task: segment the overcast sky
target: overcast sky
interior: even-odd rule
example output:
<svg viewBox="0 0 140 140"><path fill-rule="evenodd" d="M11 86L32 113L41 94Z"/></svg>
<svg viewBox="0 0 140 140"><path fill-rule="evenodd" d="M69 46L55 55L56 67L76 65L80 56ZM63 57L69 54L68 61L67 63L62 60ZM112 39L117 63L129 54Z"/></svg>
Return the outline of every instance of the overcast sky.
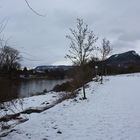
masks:
<svg viewBox="0 0 140 140"><path fill-rule="evenodd" d="M113 47L113 53L118 53L130 50L136 50L140 54L140 5L140 0L130 0L132 1L124 0L28 0L32 7L38 12L46 16L44 17L40 17L34 14L27 6L24 0L0 0L0 22L5 18L5 22L8 21L7 25L3 33L4 33L5 38L9 38L9 45L19 49L23 57L23 61L22 62L23 66L28 66L33 67L38 65L61 64L65 64L66 59L64 57L68 50L69 46L69 42L65 36L70 33L69 30L70 27L74 28L76 24L76 18L83 18L86 23L88 24L90 29L101 39L105 37L110 40Z"/></svg>

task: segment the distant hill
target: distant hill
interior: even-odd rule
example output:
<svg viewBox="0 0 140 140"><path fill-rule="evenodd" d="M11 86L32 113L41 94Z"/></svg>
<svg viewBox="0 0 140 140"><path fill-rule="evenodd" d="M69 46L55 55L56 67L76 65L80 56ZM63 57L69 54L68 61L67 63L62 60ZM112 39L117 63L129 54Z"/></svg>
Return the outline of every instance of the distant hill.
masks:
<svg viewBox="0 0 140 140"><path fill-rule="evenodd" d="M73 68L73 66L60 65L56 66L52 65L41 65L43 66L38 66L33 70L36 72L40 72L41 73L47 71L53 71L57 70L61 71L65 71L69 70Z"/></svg>
<svg viewBox="0 0 140 140"><path fill-rule="evenodd" d="M96 64L98 67L98 72L101 73L102 73L102 70L105 74L109 73L108 74L126 73L133 72L140 72L140 55L138 54L133 50L118 54L115 54L111 56L103 62L99 61L100 62L96 62ZM37 66L34 70L35 72L40 73L44 73L48 72L50 76L50 74L51 72L56 73L58 72L58 75L62 74L62 72L66 74L67 71L71 70L74 66L58 65L59 66L49 65L43 65L41 66ZM92 64L95 65L95 63ZM102 65L103 63L103 67ZM93 65L92 67L94 67Z"/></svg>
<svg viewBox="0 0 140 140"><path fill-rule="evenodd" d="M123 53L113 55L106 60L105 63L107 66L112 66L123 67L127 67L131 65L140 65L140 55L138 54L133 50L131 51L130 51Z"/></svg>
<svg viewBox="0 0 140 140"><path fill-rule="evenodd" d="M103 62L104 69L103 67L104 74L105 73L112 74L125 73L140 72L140 55L138 54L133 50L130 51L118 54L113 55Z"/></svg>

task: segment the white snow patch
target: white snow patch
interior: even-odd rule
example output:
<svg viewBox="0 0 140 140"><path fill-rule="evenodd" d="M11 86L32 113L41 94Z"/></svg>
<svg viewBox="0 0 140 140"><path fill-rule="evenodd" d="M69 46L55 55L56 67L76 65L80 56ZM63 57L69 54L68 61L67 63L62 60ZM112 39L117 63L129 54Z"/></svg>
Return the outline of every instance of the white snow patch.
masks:
<svg viewBox="0 0 140 140"><path fill-rule="evenodd" d="M6 104L9 104L10 106L11 107L6 108L8 109L5 113L5 110L3 109L0 110L0 117L4 116L4 114L9 114L7 115L21 112L24 110L31 107L39 107L47 105L45 104L50 104L58 99L60 94L61 94L61 92L59 93L53 92L49 92L43 95L34 96L26 98L25 98L18 100L15 101L13 105L12 103L11 105L10 104L10 102L6 102Z"/></svg>
<svg viewBox="0 0 140 140"><path fill-rule="evenodd" d="M113 57L117 58L119 55L117 54Z"/></svg>
<svg viewBox="0 0 140 140"><path fill-rule="evenodd" d="M132 55L138 56L138 55L135 51L131 53L134 54Z"/></svg>

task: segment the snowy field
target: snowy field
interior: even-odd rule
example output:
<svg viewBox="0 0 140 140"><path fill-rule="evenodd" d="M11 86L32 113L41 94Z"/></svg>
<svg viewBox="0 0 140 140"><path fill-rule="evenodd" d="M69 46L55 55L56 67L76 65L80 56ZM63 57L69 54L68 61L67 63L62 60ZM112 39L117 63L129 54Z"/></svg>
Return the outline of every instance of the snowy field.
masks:
<svg viewBox="0 0 140 140"><path fill-rule="evenodd" d="M132 74L128 75L124 75L114 76L105 77L104 82L102 85L98 83L92 82L89 83L89 87L86 90L88 100L79 100L81 94L77 97L77 101L73 99L65 101L59 104L52 108L41 113L34 113L29 115L29 121L16 126L14 129L14 131L7 136L0 139L5 140L29 140L27 139L36 140L140 140L140 74ZM44 103L44 97L43 100Z"/></svg>

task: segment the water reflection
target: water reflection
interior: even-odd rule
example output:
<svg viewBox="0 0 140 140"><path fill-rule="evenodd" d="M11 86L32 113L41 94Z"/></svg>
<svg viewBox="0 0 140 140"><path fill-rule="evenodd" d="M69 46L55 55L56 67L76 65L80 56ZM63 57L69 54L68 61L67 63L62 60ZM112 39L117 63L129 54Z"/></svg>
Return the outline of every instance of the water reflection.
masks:
<svg viewBox="0 0 140 140"><path fill-rule="evenodd" d="M26 80L28 81L24 80L26 81L15 82L11 81L0 81L0 102L3 101L12 100L10 99L16 98L27 97L31 96L35 94L37 94L44 91L45 90L49 91L52 90L55 85L60 84L66 81L67 80Z"/></svg>
<svg viewBox="0 0 140 140"><path fill-rule="evenodd" d="M10 99L17 98L18 97L18 93L17 86L18 86L16 82L6 80L2 80L2 82L0 79L0 103L2 101L6 101Z"/></svg>

